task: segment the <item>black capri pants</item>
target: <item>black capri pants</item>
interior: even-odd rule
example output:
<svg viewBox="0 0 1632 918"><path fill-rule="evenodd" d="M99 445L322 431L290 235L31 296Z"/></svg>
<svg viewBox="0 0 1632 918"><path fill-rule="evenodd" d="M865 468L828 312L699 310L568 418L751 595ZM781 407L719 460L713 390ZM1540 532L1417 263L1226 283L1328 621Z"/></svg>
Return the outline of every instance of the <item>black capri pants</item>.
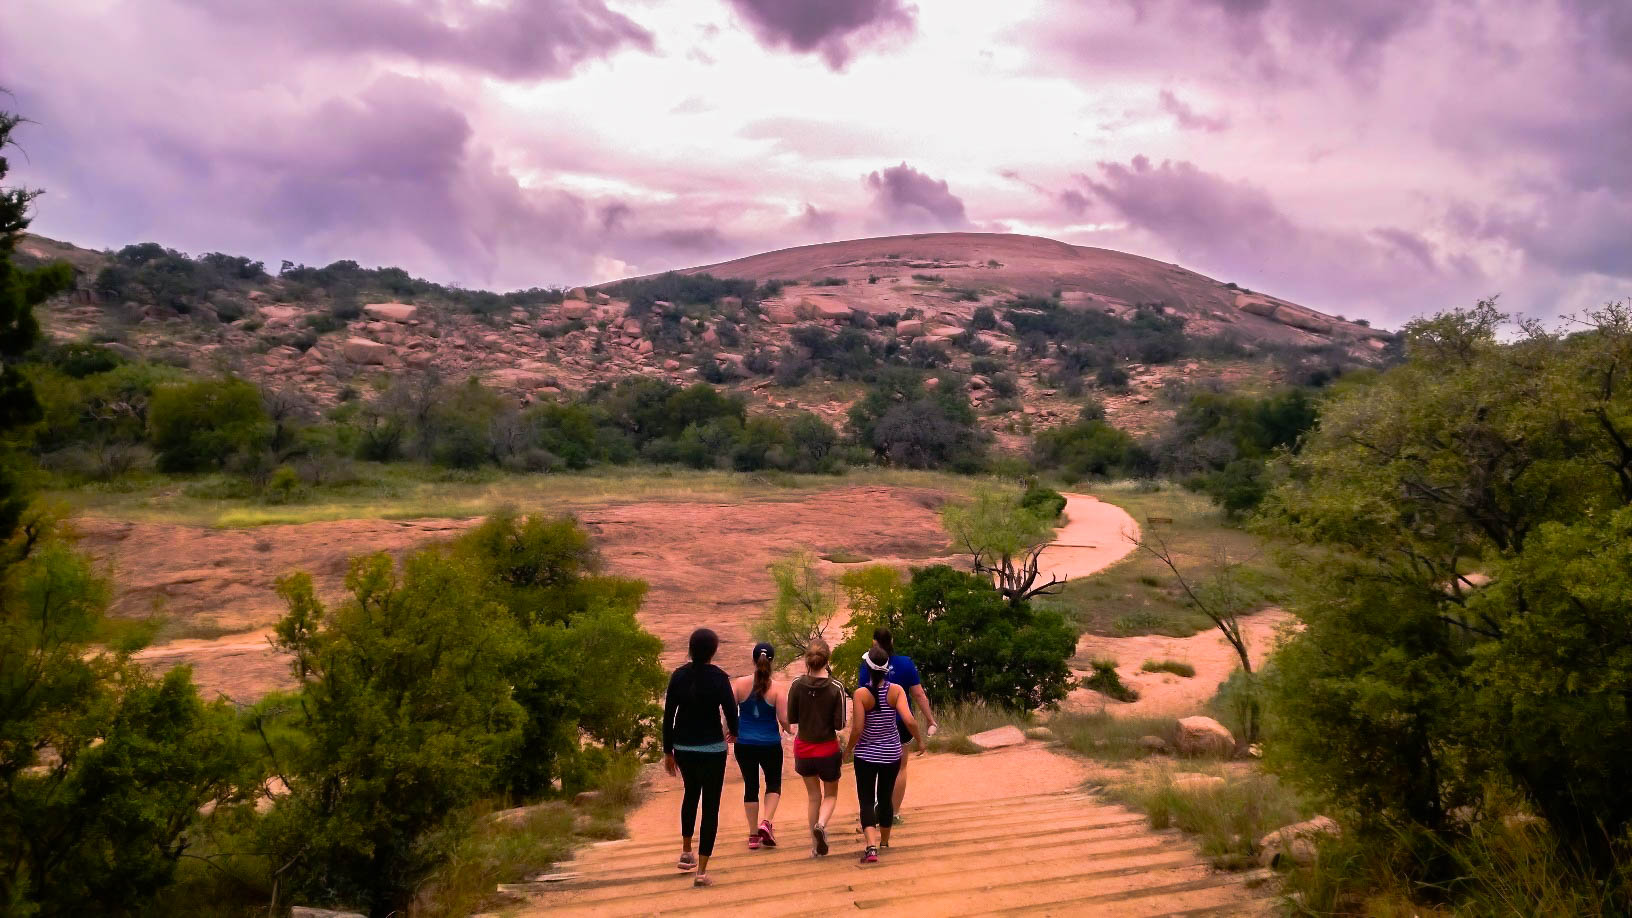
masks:
<svg viewBox="0 0 1632 918"><path fill-rule="evenodd" d="M889 763L873 763L857 758L853 762L857 786L860 821L864 829L877 826L890 827L893 820L893 791L901 764L899 760Z"/></svg>
<svg viewBox="0 0 1632 918"><path fill-rule="evenodd" d="M744 803L757 803L760 798L760 771L764 772L765 794L781 794L782 774L784 752L780 744L746 744L739 741L734 748L735 757L744 779Z"/></svg>

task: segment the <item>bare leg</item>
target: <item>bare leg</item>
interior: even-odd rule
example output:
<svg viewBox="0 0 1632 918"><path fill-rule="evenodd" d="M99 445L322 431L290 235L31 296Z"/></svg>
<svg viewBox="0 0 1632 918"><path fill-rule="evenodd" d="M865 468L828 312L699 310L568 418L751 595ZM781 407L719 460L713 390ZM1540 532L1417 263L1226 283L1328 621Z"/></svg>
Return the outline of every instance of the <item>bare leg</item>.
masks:
<svg viewBox="0 0 1632 918"><path fill-rule="evenodd" d="M876 847L879 845L880 831L878 827L864 827L865 843L867 847Z"/></svg>
<svg viewBox="0 0 1632 918"><path fill-rule="evenodd" d="M879 827L879 832L881 836L883 846L888 847L890 842L891 831L891 827L887 825L883 825Z"/></svg>
<svg viewBox="0 0 1632 918"><path fill-rule="evenodd" d="M692 853L693 839L691 836L685 836L682 840L682 849L683 853Z"/></svg>
<svg viewBox="0 0 1632 918"><path fill-rule="evenodd" d="M808 809L808 825L813 828L819 824L820 812L822 805L822 791L819 779L813 776L805 776L804 781L807 789Z"/></svg>
<svg viewBox="0 0 1632 918"><path fill-rule="evenodd" d="M821 802L819 818L816 824L826 827L836 807L839 790L839 782L823 782L823 794Z"/></svg>
<svg viewBox="0 0 1632 918"><path fill-rule="evenodd" d="M710 856L702 855L699 858L698 876L706 875Z"/></svg>
<svg viewBox="0 0 1632 918"><path fill-rule="evenodd" d="M781 795L767 793L764 798L764 805L763 818L767 821L774 821L775 814L779 804ZM750 826L757 826L757 821L752 813L749 814L749 822Z"/></svg>
<svg viewBox="0 0 1632 918"><path fill-rule="evenodd" d="M758 816L759 806L757 802L745 802L744 807L746 816L746 820L751 835L757 827L759 822ZM774 806L767 806L767 811L774 811Z"/></svg>
<svg viewBox="0 0 1632 918"><path fill-rule="evenodd" d="M893 815L901 812L906 789L908 765L910 754L904 746L900 761L900 765L894 789L891 798Z"/></svg>

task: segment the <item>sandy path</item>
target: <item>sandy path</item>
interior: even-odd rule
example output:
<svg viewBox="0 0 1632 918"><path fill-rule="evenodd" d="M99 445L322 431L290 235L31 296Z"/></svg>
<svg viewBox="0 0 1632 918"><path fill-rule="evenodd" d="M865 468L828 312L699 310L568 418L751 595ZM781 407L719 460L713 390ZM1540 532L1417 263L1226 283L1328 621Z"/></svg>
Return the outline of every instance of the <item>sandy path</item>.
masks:
<svg viewBox="0 0 1632 918"><path fill-rule="evenodd" d="M1074 664L1080 677L1089 674L1088 661L1106 657L1117 659L1121 681L1140 692L1140 699L1130 703L1118 702L1088 688L1075 690L1061 707L1065 710L1134 716L1185 715L1199 712L1239 664L1238 655L1215 628L1183 639L1154 635L1120 638L1084 634L1079 640ZM1256 669L1276 647L1278 631L1296 621L1292 615L1277 608L1269 608L1242 619L1249 653ZM1172 660L1193 665L1197 675L1187 678L1167 673L1146 673L1139 669L1146 660Z"/></svg>
<svg viewBox="0 0 1632 918"><path fill-rule="evenodd" d="M1057 530L1055 541L1041 553L1039 570L1042 580L1054 576L1064 579L1084 577L1103 569L1130 554L1140 534L1138 523L1121 508L1090 495L1073 493L1066 495L1066 524Z"/></svg>

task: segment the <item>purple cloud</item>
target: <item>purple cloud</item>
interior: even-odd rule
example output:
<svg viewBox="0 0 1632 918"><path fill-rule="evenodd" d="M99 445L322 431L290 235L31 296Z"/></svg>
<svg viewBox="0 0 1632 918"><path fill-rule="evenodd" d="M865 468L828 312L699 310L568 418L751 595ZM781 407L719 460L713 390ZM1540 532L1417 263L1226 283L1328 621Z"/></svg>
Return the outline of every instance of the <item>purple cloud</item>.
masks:
<svg viewBox="0 0 1632 918"><path fill-rule="evenodd" d="M819 53L832 70L842 70L860 46L886 34L911 32L915 27L916 8L899 0L746 0L729 0L763 44L769 47L786 47L798 53Z"/></svg>
<svg viewBox="0 0 1632 918"><path fill-rule="evenodd" d="M386 54L423 64L446 64L492 74L505 79L562 77L586 60L605 57L626 46L652 51L655 45L651 33L598 0L513 0L501 5L474 0L415 0L407 3L388 0L182 0L217 19L223 26L281 37L302 50L316 50L335 55Z"/></svg>
<svg viewBox="0 0 1632 918"><path fill-rule="evenodd" d="M1229 128L1229 120L1221 116L1207 116L1198 112L1168 89L1162 89L1159 94L1159 104L1162 110L1172 115L1179 126L1184 129L1215 133Z"/></svg>
<svg viewBox="0 0 1632 918"><path fill-rule="evenodd" d="M1447 305L1454 290L1475 279L1475 269L1463 262L1442 260L1422 236L1387 226L1363 232L1312 225L1291 217L1261 187L1211 174L1188 162L1163 161L1159 166L1138 155L1128 163L1100 163L1098 176L1079 177L1091 192L1136 229L1151 235L1173 250L1180 263L1224 279L1239 281L1317 306L1340 311L1362 306L1397 318Z"/></svg>
<svg viewBox="0 0 1632 918"><path fill-rule="evenodd" d="M899 229L912 228L962 229L969 225L963 201L950 192L947 181L935 179L903 163L865 176L864 183L874 196L875 208L890 225Z"/></svg>

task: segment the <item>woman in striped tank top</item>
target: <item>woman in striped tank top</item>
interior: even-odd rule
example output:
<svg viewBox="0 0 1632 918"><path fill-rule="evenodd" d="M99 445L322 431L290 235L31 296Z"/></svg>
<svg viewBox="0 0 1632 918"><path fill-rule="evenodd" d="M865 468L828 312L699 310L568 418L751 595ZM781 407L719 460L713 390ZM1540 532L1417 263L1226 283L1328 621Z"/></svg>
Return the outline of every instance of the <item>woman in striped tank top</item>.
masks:
<svg viewBox="0 0 1632 918"><path fill-rule="evenodd" d="M846 752L853 752L860 817L867 845L860 858L862 864L877 863L879 844L889 847L892 819L892 794L904 751L899 726L905 726L914 740L917 754L923 755L925 751L923 736L909 708L904 689L888 680L889 654L876 645L864 658L864 667L870 675L869 683L858 688L853 695L853 714Z"/></svg>

